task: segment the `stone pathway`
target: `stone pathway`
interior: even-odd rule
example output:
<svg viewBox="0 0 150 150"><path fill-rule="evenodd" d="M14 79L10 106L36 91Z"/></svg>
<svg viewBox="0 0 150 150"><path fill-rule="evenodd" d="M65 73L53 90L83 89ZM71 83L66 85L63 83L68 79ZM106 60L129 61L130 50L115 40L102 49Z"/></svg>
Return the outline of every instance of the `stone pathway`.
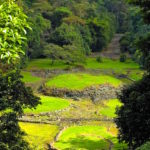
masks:
<svg viewBox="0 0 150 150"><path fill-rule="evenodd" d="M101 54L102 57L107 57L113 59L118 59L120 56L120 46L119 42L121 38L123 35L124 34L115 34L115 35L111 42L106 49L103 50Z"/></svg>

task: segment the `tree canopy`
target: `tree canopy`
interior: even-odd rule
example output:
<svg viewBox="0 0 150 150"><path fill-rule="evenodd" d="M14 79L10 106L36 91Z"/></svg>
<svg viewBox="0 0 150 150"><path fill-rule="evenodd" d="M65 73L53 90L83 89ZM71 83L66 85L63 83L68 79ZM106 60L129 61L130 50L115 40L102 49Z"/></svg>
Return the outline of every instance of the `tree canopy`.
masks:
<svg viewBox="0 0 150 150"><path fill-rule="evenodd" d="M113 0L113 2L106 0L97 0L99 1L91 0L78 0L80 1L73 0L69 1L49 0L40 1L42 0L35 0L30 2L24 1L24 8L26 4L27 14L31 22L33 30L29 35L28 42L28 46L26 50L28 58L36 58L45 57L44 51L47 46L45 45L54 44L62 47L66 45L73 45L77 47L77 49L81 50L81 54L83 51L85 56L93 52L97 51L99 52L105 48L111 40L113 36L116 31L120 33L126 31L127 27L125 25L127 21L128 16L127 11L127 7L124 1Z"/></svg>
<svg viewBox="0 0 150 150"><path fill-rule="evenodd" d="M19 66L21 58L25 53L24 48L23 50L23 45L25 45L27 30L31 28L27 22L27 17L22 10L14 1L7 0L0 3L0 16L1 20L0 25L0 78L0 149L5 150L30 150L28 143L23 138L24 132L22 132L18 124L19 120L18 118L22 116L24 108L34 108L40 103L39 98L33 95L31 88L25 86L25 85L22 81L22 77L20 74L20 70Z"/></svg>
<svg viewBox="0 0 150 150"><path fill-rule="evenodd" d="M150 63L150 43L149 45L150 37L150 29L149 25L150 21L149 19L150 15L149 11L150 9L150 4L149 0L142 1L138 0L130 0L130 3L138 6L140 6L136 8L135 7L133 13L135 14L131 17L133 18L132 23L132 27L125 35L121 40L121 46L123 47L122 51L131 50L134 54L134 51L136 56L140 61L141 65L147 70L147 72L143 78L143 79L123 89L121 94L119 96L120 101L124 104L117 110L117 114L118 116L115 121L119 129L119 133L118 138L119 136L120 141L124 141L128 144L130 149L136 149L136 148L141 146L142 147L137 149L149 149L149 145L148 143L144 145L143 144L150 140L149 126L150 114L149 107L150 109L150 101L149 97L150 91L150 84L149 86L150 78L150 67L149 69ZM136 33L136 37L132 36L132 33ZM141 13L142 11L142 15L136 15ZM144 24L145 21L148 24Z"/></svg>

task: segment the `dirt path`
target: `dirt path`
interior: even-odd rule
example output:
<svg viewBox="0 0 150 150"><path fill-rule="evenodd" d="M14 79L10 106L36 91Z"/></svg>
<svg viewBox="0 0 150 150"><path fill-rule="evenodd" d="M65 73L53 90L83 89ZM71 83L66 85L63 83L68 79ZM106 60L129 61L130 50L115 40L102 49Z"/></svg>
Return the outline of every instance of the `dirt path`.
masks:
<svg viewBox="0 0 150 150"><path fill-rule="evenodd" d="M105 139L105 141L109 143L109 150L113 150L112 149L114 145L112 141L108 139Z"/></svg>
<svg viewBox="0 0 150 150"><path fill-rule="evenodd" d="M115 34L115 35L111 42L106 49L105 49L101 52L101 56L106 57L113 59L116 59L120 57L120 46L119 42L121 38L123 35L124 34Z"/></svg>

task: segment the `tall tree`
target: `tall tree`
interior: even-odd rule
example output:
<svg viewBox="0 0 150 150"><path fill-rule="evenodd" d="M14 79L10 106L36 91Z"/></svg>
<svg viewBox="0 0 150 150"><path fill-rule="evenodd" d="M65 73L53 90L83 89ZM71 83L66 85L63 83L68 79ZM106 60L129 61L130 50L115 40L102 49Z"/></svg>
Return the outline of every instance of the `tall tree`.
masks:
<svg viewBox="0 0 150 150"><path fill-rule="evenodd" d="M27 22L27 17L15 2L10 0L4 0L6 1L1 1L0 6L0 16L1 20L0 25L0 149L5 150L28 150L30 149L27 142L25 142L23 137L24 133L21 130L18 123L18 118L22 116L24 108L31 108L36 106L39 102L39 98L33 95L31 88L24 86L26 85L22 82L18 64L20 63L20 59L24 54L23 45L25 44L26 38L27 29L30 28Z"/></svg>
<svg viewBox="0 0 150 150"><path fill-rule="evenodd" d="M140 7L142 11L145 22L149 24L150 22L150 10L149 12L150 8L150 1L148 0L130 0L128 1L132 4L134 4Z"/></svg>
<svg viewBox="0 0 150 150"><path fill-rule="evenodd" d="M120 141L124 141L128 144L130 149L135 149L140 146L145 142L150 140L150 132L149 134L150 126L150 84L149 86L150 80L150 68L149 70L150 63L149 59L148 59L150 55L150 38L149 33L145 38L140 38L137 44L137 46L145 57L144 58L145 65L148 72L147 74L142 80L135 83L123 89L122 92L119 96L119 98L123 104L117 111L118 116L115 121L119 129L119 137ZM145 22L150 23L150 12L149 13L150 7L150 1L148 0L140 1L142 0L130 0L130 3L135 4L141 7L141 10L143 14Z"/></svg>

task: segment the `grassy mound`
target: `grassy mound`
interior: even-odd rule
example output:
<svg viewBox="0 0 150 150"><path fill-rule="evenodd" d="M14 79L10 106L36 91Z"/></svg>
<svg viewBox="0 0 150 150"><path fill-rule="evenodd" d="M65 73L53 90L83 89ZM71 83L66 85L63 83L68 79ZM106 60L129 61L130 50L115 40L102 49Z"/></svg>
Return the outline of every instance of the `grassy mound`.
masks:
<svg viewBox="0 0 150 150"><path fill-rule="evenodd" d="M32 75L30 72L27 72L23 71L24 72L21 72L22 77L23 75L23 80L22 78L23 82L28 83L33 83L37 82L41 80L41 78L33 76Z"/></svg>
<svg viewBox="0 0 150 150"><path fill-rule="evenodd" d="M104 108L101 109L100 112L102 115L113 118L113 117L117 117L116 116L115 112L116 110L117 105L118 107L122 105L118 99L112 99L114 100L105 101L104 104Z"/></svg>
<svg viewBox="0 0 150 150"><path fill-rule="evenodd" d="M20 123L20 126L23 131L28 135L24 137L29 143L32 148L36 150L42 150L46 149L47 145L48 144L53 141L54 138L59 131L59 128L57 126L53 125L40 124L26 123Z"/></svg>
<svg viewBox="0 0 150 150"><path fill-rule="evenodd" d="M53 97L41 96L41 102L42 104L37 106L36 109L31 109L33 110L29 109L25 109L25 113L33 113L35 114L43 112L49 112L57 110L60 110L65 108L69 106L70 105L69 101L64 99Z"/></svg>
<svg viewBox="0 0 150 150"><path fill-rule="evenodd" d="M81 90L87 87L89 87L93 85L109 84L114 86L116 87L120 85L121 85L121 81L113 77L104 75L100 75L96 76L88 74L81 74L78 73L74 74L65 74L57 76L49 80L46 84L46 86L51 87L61 88L65 88L73 90Z"/></svg>
<svg viewBox="0 0 150 150"><path fill-rule="evenodd" d="M116 146L121 148L119 144L116 144L119 142L113 136L111 133L107 132L107 130L105 127L97 126L74 126L65 130L59 138L57 142L54 145L57 149L62 150L70 149L73 150L79 149L86 150L105 150L109 149L110 145L110 142L107 141L110 140L114 143L115 148ZM124 146L122 145L122 150Z"/></svg>

